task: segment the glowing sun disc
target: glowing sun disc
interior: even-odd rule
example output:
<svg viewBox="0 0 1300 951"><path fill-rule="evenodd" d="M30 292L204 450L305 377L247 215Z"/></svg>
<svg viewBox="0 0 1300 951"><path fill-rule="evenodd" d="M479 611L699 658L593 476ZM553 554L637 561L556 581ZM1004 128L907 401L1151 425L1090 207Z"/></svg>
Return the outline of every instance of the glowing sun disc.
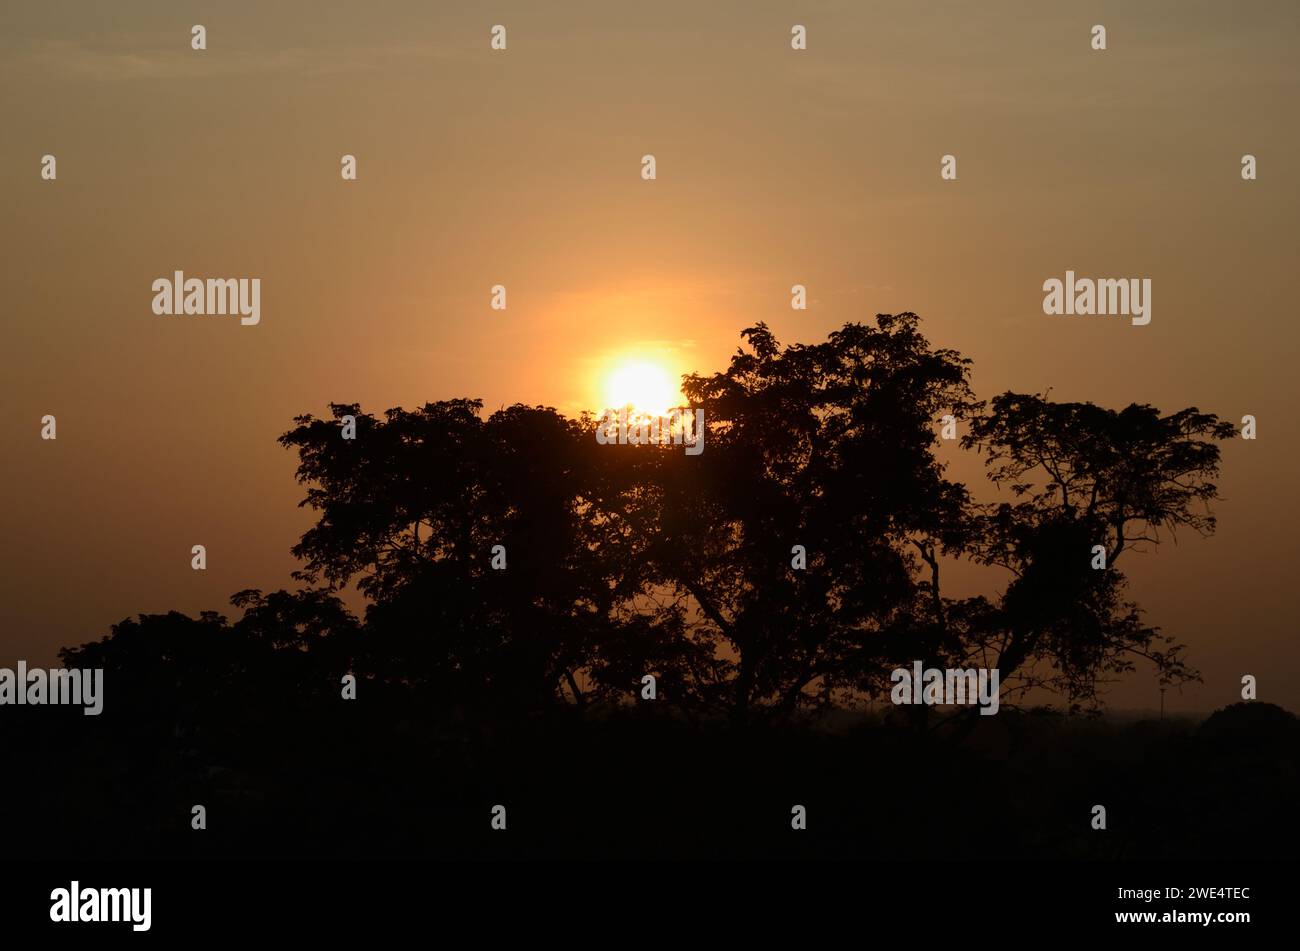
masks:
<svg viewBox="0 0 1300 951"><path fill-rule="evenodd" d="M678 387L661 365L643 360L635 360L621 363L611 371L606 380L604 392L605 408L620 409L629 406L640 413L662 414L674 407L682 405L682 399Z"/></svg>

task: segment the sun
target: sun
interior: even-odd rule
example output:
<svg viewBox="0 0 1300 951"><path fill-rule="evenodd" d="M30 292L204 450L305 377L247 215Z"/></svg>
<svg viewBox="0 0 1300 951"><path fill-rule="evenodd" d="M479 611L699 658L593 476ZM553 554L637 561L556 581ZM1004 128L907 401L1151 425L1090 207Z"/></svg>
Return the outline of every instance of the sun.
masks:
<svg viewBox="0 0 1300 951"><path fill-rule="evenodd" d="M679 389L667 371L659 364L644 360L631 360L618 364L606 377L604 390L605 408L620 409L630 406L635 412L651 414L665 414L668 410L682 405L682 399Z"/></svg>

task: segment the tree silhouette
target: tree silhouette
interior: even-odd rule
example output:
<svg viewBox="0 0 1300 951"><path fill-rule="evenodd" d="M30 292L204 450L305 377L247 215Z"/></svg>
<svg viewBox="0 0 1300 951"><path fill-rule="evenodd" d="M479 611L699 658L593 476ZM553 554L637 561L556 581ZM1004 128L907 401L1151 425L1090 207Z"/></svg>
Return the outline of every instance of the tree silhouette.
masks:
<svg viewBox="0 0 1300 951"><path fill-rule="evenodd" d="M92 782L68 775L57 798L21 807L68 827L69 843L91 828L110 855L143 841L172 854L243 854L279 841L281 855L351 847L365 854L483 855L483 804L505 798L549 817L532 838L510 835L510 854L804 854L876 855L882 847L875 815L893 815L920 834L918 848L945 849L948 826L923 821L936 812L1005 829L1006 855L1237 854L1243 841L1261 853L1284 854L1294 839L1261 836L1295 797L1294 718L1271 717L1269 740L1244 749L1236 726L1264 712L1255 702L1226 712L1192 737L1176 722L1102 727L1101 740L1023 708L1057 699L1075 711L1097 709L1106 681L1149 662L1165 684L1195 677L1178 642L1143 620L1119 566L1180 530L1211 533L1220 445L1234 427L1192 407L1167 415L1142 404L1118 410L1011 392L980 403L969 390L969 360L928 343L914 314L846 325L816 345L781 345L764 324L748 328L724 371L686 377L682 391L705 416L705 451L689 456L681 445L601 445L591 413L570 419L548 407L514 405L486 415L479 400L452 400L370 415L354 404L331 404L327 417L300 416L279 441L294 453L314 522L294 548L301 590L235 593L235 616L144 615L115 624L106 638L60 652L67 667L106 668L105 715L0 722L19 763L58 747ZM939 716L922 704L844 732L815 730L811 715L888 694L890 671L920 660L927 666L997 668L1002 678L1000 717ZM1083 773L1131 820L1103 844L1067 814ZM938 439L947 414L961 422L964 450L984 455L989 483L981 495L949 477ZM944 573L962 562L1008 574L985 593L957 599L943 590ZM816 801L821 836L763 836L792 802ZM961 738L981 725L1009 736L1010 757L995 760ZM736 803L729 826L695 836L700 801ZM222 835L188 837L188 808L212 801ZM915 785L873 784L869 763L886 759ZM940 792L955 768L971 779L959 797ZM340 697L343 674L359 678L356 703ZM1242 770L1269 778L1255 788L1240 785ZM646 674L657 681L653 703L640 695ZM647 763L674 763L646 784ZM936 728L923 740L894 724Z"/></svg>
<svg viewBox="0 0 1300 951"><path fill-rule="evenodd" d="M1219 450L1214 441L1233 437L1234 426L1192 407L1164 417L1152 406L1132 404L1120 412L1080 403L1052 403L1043 396L1004 393L975 418L964 445L986 451L990 477L1022 500L976 507L973 553L978 560L1006 568L1014 575L995 610L980 611L977 622L967 629L967 645L992 658L1004 681L1021 673L1021 690L1040 685L1060 692L1074 705L1093 705L1101 678L1131 670L1136 657L1154 662L1163 684L1198 678L1183 660L1181 647L1141 621L1139 607L1122 597L1127 582L1115 564L1128 550L1152 549L1181 526L1208 535L1216 524L1208 505L1215 497ZM1104 549L1106 570L1092 568L1092 546Z"/></svg>
<svg viewBox="0 0 1300 951"><path fill-rule="evenodd" d="M617 637L644 626L642 619L622 617L615 608L626 597L610 583L610 566L600 547L600 528L585 517L584 425L548 409L514 406L481 419L479 401L458 400L427 405L414 412L389 410L381 420L361 413L356 405L332 405L333 421L304 416L280 441L300 453L299 478L310 486L304 503L319 512L318 522L293 550L306 563L298 579L339 588L353 581L372 602L366 612L369 662L377 675L430 690L449 704L517 713L563 702L585 704L590 699L577 678L601 637ZM357 439L343 440L339 418L356 416ZM505 570L492 569L493 548L504 548Z"/></svg>
<svg viewBox="0 0 1300 951"><path fill-rule="evenodd" d="M876 328L850 324L820 345L781 348L765 324L743 331L748 348L737 351L725 373L687 378L683 387L692 407L703 409L707 432L705 451L696 458L669 450L602 454L605 477L593 502L598 516L623 529L617 536L650 570L645 580L667 596L675 611L671 626L691 663L690 701L725 713L735 722L784 716L802 706L830 704L835 696L878 677L900 651L929 653L942 633L917 572L918 560L959 542L965 491L945 478L933 452L938 439L933 423L940 410L962 412L971 405L966 361L951 351L933 351L919 332L915 315L880 316ZM807 550L807 569L791 569L791 551L798 544Z"/></svg>
<svg viewBox="0 0 1300 951"><path fill-rule="evenodd" d="M1233 435L1233 426L1192 407L1163 417L1154 407L1132 405L1120 411L1011 392L977 403L969 387L969 360L925 340L915 314L905 313L842 327L821 344L781 346L763 323L747 329L726 371L683 380L690 407L705 412L705 452L688 456L679 445L601 446L591 414L570 420L549 407L510 406L483 418L481 401L458 399L371 416L354 404L331 404L329 419L303 415L279 441L299 455L298 477L317 520L294 548L307 589L294 593L239 592L232 601L244 616L232 626L216 615L123 622L105 642L66 652L67 663L113 665L131 678L178 664L187 677L212 678L223 664L242 675L335 684L344 671L420 694L436 707L490 719L634 700L644 675L656 676L662 705L693 719L720 717L738 725L772 721L886 692L891 669L913 663L998 668L1008 701L1035 688L1054 691L1075 709L1096 705L1099 685L1146 659L1167 684L1194 677L1177 643L1143 622L1116 563L1131 550L1151 549L1178 527L1210 533L1220 441ZM989 478L1015 501L977 502L936 457L939 418L948 413L967 424L964 447L986 454ZM1004 567L1012 578L999 594L955 599L941 591L941 565L952 558ZM368 602L359 621L338 598L352 584ZM162 634L183 622L196 626L192 638ZM1106 570L1091 567L1095 544L1105 551ZM794 545L806 550L806 567L791 565ZM345 416L355 419L355 438L343 438Z"/></svg>

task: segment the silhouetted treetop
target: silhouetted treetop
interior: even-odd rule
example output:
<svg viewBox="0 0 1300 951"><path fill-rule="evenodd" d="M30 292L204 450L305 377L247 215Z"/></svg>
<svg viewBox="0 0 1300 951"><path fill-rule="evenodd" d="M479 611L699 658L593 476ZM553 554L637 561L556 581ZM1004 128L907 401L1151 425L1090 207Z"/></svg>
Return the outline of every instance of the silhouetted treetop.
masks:
<svg viewBox="0 0 1300 951"><path fill-rule="evenodd" d="M1036 688L1054 692L1074 707L1094 707L1106 681L1148 661L1165 684L1195 678L1177 642L1144 622L1117 564L1129 548L1157 546L1164 531L1213 532L1220 441L1235 434L1232 425L1191 407L1168 414L1138 403L1119 410L1011 392L980 403L970 389L970 360L927 341L914 314L903 313L845 325L820 343L782 345L765 323L746 328L725 370L685 376L682 392L705 419L704 452L689 456L680 445L605 445L590 413L571 420L549 407L514 405L485 416L481 400L454 399L371 415L355 404L330 404L328 417L300 416L279 441L298 455L297 475L316 520L294 547L305 591L236 594L245 616L233 626L218 618L123 621L109 641L79 649L115 663L144 649L137 671L184 661L195 645L246 670L253 654L276 656L282 674L346 670L418 693L445 707L508 715L637 699L646 675L656 678L658 703L687 717L719 716L743 724L881 694L897 666L986 667L1000 670L1004 704ZM984 454L991 481L1011 497L979 503L937 455L944 418L966 430L960 446ZM942 589L943 566L961 559L1008 570L1004 587L971 597L953 598ZM353 583L368 602L362 620L345 610L338 591ZM192 643L174 644L159 632L193 625Z"/></svg>

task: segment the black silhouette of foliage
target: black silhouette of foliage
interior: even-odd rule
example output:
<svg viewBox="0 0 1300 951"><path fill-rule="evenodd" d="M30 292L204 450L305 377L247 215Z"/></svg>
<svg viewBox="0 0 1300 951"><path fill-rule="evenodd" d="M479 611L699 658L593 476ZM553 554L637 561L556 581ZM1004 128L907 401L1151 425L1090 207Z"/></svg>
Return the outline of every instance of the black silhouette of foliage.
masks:
<svg viewBox="0 0 1300 951"><path fill-rule="evenodd" d="M578 680L602 636L616 637L644 623L618 613L627 596L612 583L610 563L601 550L600 527L587 518L584 488L590 478L584 425L546 408L510 407L483 419L479 401L460 400L427 405L414 412L389 410L381 420L361 413L358 406L332 405L333 421L304 416L280 441L300 453L299 478L310 486L304 504L318 510L319 520L293 550L305 563L300 579L339 588L354 580L371 602L366 614L367 655L377 676L426 687L449 703L502 710L535 710L557 702L587 703L591 690ZM356 417L357 439L341 439L341 418ZM492 550L503 546L508 570L492 570Z"/></svg>
<svg viewBox="0 0 1300 951"><path fill-rule="evenodd" d="M1158 546L1162 534L1185 526L1200 534L1212 533L1215 523L1208 503L1215 498L1219 450L1214 441L1233 437L1233 425L1191 408L1164 417L1153 407L1134 404L1119 412L1081 403L1052 403L1044 396L1004 393L974 419L963 445L986 452L990 478L1009 487L1020 500L975 508L972 557L1011 570L1013 577L996 611L986 612L970 638L1007 678L1024 672L1023 686L1045 686L1061 692L1073 704L1093 705L1100 679L1132 670L1135 657L1153 661L1163 684L1198 678L1183 660L1181 647L1141 621L1139 608L1122 596L1127 581L1115 566L1125 552ZM1106 570L1093 569L1093 546L1104 549Z"/></svg>
<svg viewBox="0 0 1300 951"><path fill-rule="evenodd" d="M1100 685L1146 659L1166 684L1194 678L1178 643L1144 622L1117 564L1128 551L1150 549L1180 527L1211 533L1220 441L1233 435L1232 425L1193 408L1166 415L1147 405L1115 410L1012 392L978 403L969 388L969 360L927 342L914 313L843 326L820 344L782 346L763 323L749 328L725 371L685 377L682 391L706 420L705 451L689 456L680 445L601 446L592 415L569 420L551 408L514 405L484 417L481 402L461 398L372 416L354 404L332 404L328 419L301 415L279 441L299 455L298 477L317 520L293 549L304 591L236 594L243 617L215 644L206 614L185 646L154 642L133 676L167 662L189 669L186 650L251 673L253 650L278 657L277 676L355 673L374 682L416 691L437 707L499 717L634 700L646 673L656 676L660 705L691 719L722 717L740 725L779 720L886 691L890 669L913 662L999 668L1006 702L1035 688L1053 691L1075 708L1096 706ZM939 419L946 413L965 423L964 447L986 454L989 478L1012 493L1013 501L976 502L965 485L949 480L937 456ZM1010 580L1001 592L961 600L944 596L941 563L953 558L1004 567ZM134 656L144 635L125 621L109 640L69 657ZM352 584L367 601L363 619L348 614L338 596ZM806 548L807 568L790 567L795 545ZM1106 571L1091 567L1095 544L1106 553ZM507 570L491 568L497 545L504 546ZM344 417L355 420L355 439L343 439Z"/></svg>
<svg viewBox="0 0 1300 951"><path fill-rule="evenodd" d="M239 591L234 622L217 613L145 615L116 624L106 638L60 652L67 667L105 668L105 716L0 720L0 739L18 764L58 746L56 796L13 808L106 853L484 855L482 803L500 801L496 789L548 818L489 847L514 855L776 854L896 857L875 816L891 815L930 853L950 848L951 828L993 824L1006 856L1092 857L1289 853L1296 841L1275 827L1296 796L1295 717L1257 702L1225 709L1194 734L1178 722L1124 726L1022 711L1050 697L1073 710L1096 710L1106 682L1147 663L1167 685L1196 677L1177 641L1144 621L1119 566L1183 529L1211 533L1220 445L1233 426L1192 408L1166 415L1142 404L1116 410L1013 392L975 401L965 357L929 345L912 313L847 325L817 345L781 345L765 325L750 327L724 371L686 377L682 391L707 420L704 453L689 456L680 445L600 446L594 418L517 404L486 415L479 400L450 400L373 416L354 404L332 404L327 417L300 416L279 441L295 453L313 523L294 548L301 591ZM997 667L1003 680L1000 716L945 716L923 741L910 728L935 722L923 705L874 723L846 709L888 692L890 670L919 660L931 667ZM961 421L964 449L984 454L995 502L948 478L937 435L945 414ZM1006 571L998 589L958 599L942 590L943 570L961 560ZM1087 835L1082 777L1127 820L1102 838ZM766 836L792 802L817 801L819 834ZM197 801L212 804L223 833L196 837L176 818ZM729 804L705 837L696 835L700 802ZM879 783L867 764L884 760L915 784ZM814 730L809 712L859 722L853 730ZM954 770L971 780L961 796L944 796ZM344 674L357 677L357 702L339 700ZM656 677L656 702L639 699L645 675ZM807 549L806 569L791 568L794 545ZM495 545L505 546L506 570L492 568ZM1106 570L1092 568L1095 545L1106 553ZM357 438L341 438L350 415Z"/></svg>
<svg viewBox="0 0 1300 951"><path fill-rule="evenodd" d="M677 450L603 455L604 470L618 469L624 480L607 482L593 502L601 517L625 528L620 536L651 568L645 580L679 606L673 626L693 663L690 700L740 721L789 714L800 706L820 705L882 673L902 627L913 636L909 649L928 653L935 631L930 606L916 582L917 551L925 558L960 539L964 489L945 480L933 452L938 437L933 422L941 410L963 412L973 405L967 382L967 362L951 351L933 351L919 332L915 315L881 316L875 328L849 324L820 345L782 347L762 323L743 332L746 343L724 373L687 377L683 388L692 408L703 409L708 434L703 454L689 458ZM807 570L791 570L791 550L797 544L808 550Z"/></svg>

